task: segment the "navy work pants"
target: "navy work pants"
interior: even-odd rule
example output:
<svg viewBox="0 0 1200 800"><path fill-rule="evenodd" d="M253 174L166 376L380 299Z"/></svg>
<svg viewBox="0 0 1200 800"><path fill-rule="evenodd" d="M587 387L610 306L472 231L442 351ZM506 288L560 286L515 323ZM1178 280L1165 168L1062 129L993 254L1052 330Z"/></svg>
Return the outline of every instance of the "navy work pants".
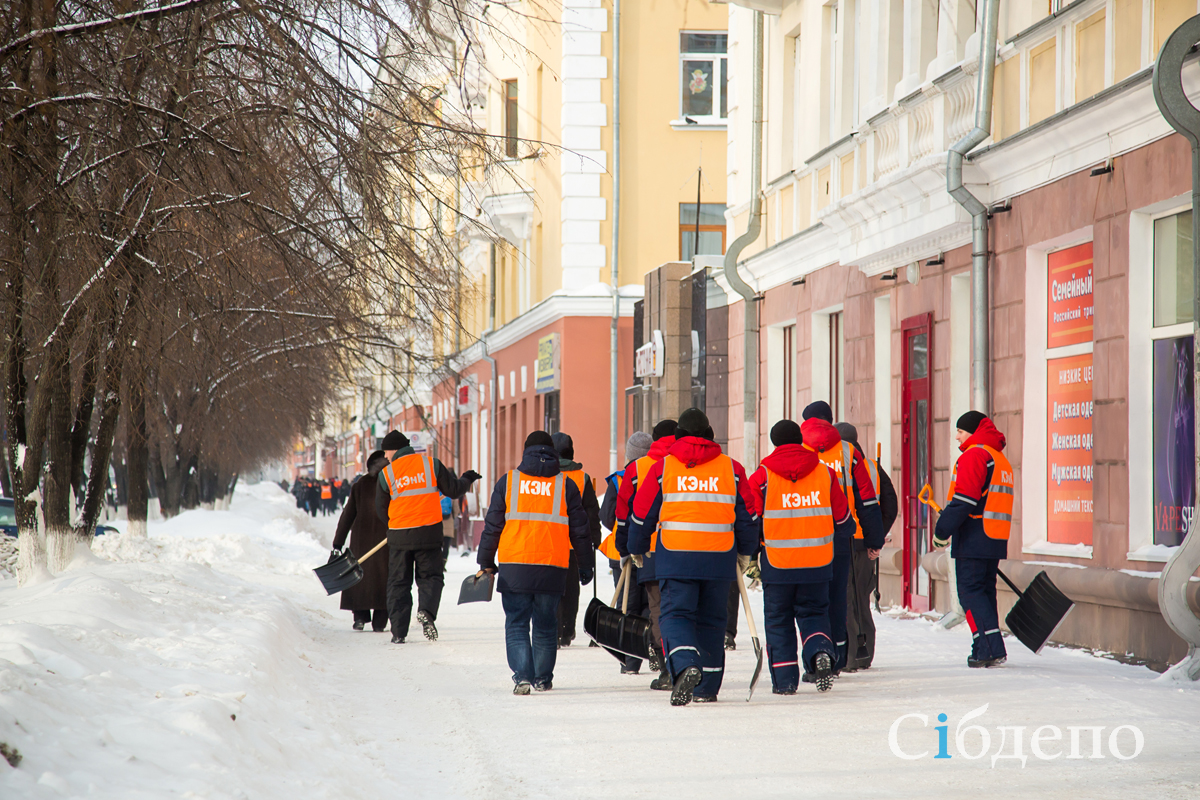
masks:
<svg viewBox="0 0 1200 800"><path fill-rule="evenodd" d="M796 584L764 584L764 613L767 650L773 688L777 691L797 689L799 683L801 662L806 672L815 672L814 658L822 651L834 656L833 640L831 636L829 612L830 603L828 582ZM802 650L798 658L797 626Z"/></svg>
<svg viewBox="0 0 1200 800"><path fill-rule="evenodd" d="M553 676L553 670L556 662L558 621L556 614L561 595L542 593L519 593L508 591L501 594L505 618L505 630L507 661L512 672L514 683L549 683Z"/></svg>
<svg viewBox="0 0 1200 800"><path fill-rule="evenodd" d="M710 580L665 579L660 581L660 614L659 625L667 656L668 665L673 681L687 668L693 666L699 667L703 674L701 682L695 687L694 694L703 697L716 697L721 687L725 659L724 642L729 580Z"/></svg>
<svg viewBox="0 0 1200 800"><path fill-rule="evenodd" d="M973 639L971 659L986 660L1007 656L999 626L997 604L996 583L999 559L963 558L954 558L959 601L964 610Z"/></svg>
<svg viewBox="0 0 1200 800"><path fill-rule="evenodd" d="M832 577L828 584L829 596L829 617L835 652L834 671L843 669L847 662L847 614L848 610L847 597L849 577L852 561L852 538L834 535L834 555L832 565Z"/></svg>

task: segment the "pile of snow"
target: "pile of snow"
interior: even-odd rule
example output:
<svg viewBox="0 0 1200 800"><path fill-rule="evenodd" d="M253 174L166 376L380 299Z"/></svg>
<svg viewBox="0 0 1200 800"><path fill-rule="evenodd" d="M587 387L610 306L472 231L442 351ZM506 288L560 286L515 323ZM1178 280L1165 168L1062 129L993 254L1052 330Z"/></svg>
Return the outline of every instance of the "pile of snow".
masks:
<svg viewBox="0 0 1200 800"><path fill-rule="evenodd" d="M1010 664L995 670L967 670L968 631L940 631L927 620L878 615L879 651L872 670L842 677L828 695L772 696L766 669L751 704L744 702L754 661L744 615L719 704L671 708L666 694L647 690L651 675L627 676L606 652L577 645L559 652L553 692L517 698L506 666L500 602L455 606L458 583L474 570L473 560L451 552L436 644L424 641L415 625L405 646L390 645L388 635L350 630L350 615L324 594L310 568L325 562L335 517L307 517L273 484L240 488L229 511L193 511L151 526L148 539L121 534L96 541L96 559L81 559L52 580L18 589L14 580L0 581L0 741L23 756L15 769L0 759L0 797L211 798L481 797L498 798L813 796L893 797L898 784L911 796L958 797L995 786L994 796L1137 798L1152 784L1154 797L1197 797L1200 691L1162 681L1151 671L1057 648L1035 657L1010 639ZM1042 749L1069 752L1069 726L1103 726L1102 759L1029 758L1031 733L1042 725L1058 726L1066 738ZM963 718L986 703L988 709L971 722L991 730L988 757L935 760L937 714L947 713L951 744ZM1108 754L1108 734L1119 725L1137 725L1144 736L1144 750L1129 761ZM1023 726L1025 762L990 757L1000 744L1000 726ZM906 719L897 743L907 753L930 752L920 760L900 759L889 745L889 731L906 714L926 714L927 723ZM611 592L611 578L602 570L599 591ZM754 595L753 612L761 626L761 595ZM1128 731L1118 745L1128 755L1132 746Z"/></svg>

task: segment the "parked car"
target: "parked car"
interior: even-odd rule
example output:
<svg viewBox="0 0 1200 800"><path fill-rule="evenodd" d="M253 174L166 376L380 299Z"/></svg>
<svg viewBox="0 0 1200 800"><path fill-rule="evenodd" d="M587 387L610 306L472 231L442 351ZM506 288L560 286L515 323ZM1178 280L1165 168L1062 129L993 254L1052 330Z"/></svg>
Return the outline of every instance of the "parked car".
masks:
<svg viewBox="0 0 1200 800"><path fill-rule="evenodd" d="M0 533L14 538L18 536L15 514L15 504L13 499L0 497ZM97 525L95 535L117 534L119 530L111 526Z"/></svg>

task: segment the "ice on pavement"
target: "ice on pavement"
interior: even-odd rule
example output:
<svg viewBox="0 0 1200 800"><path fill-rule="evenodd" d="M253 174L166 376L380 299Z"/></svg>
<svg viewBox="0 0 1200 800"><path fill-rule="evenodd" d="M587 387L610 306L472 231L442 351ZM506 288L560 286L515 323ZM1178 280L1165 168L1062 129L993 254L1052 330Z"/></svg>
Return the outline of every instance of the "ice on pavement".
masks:
<svg viewBox="0 0 1200 800"><path fill-rule="evenodd" d="M1162 681L1151 670L1060 648L1034 656L1009 638L1010 664L995 670L968 670L966 626L943 632L925 620L880 614L878 653L872 670L840 678L827 696L806 686L794 697L773 696L765 669L752 703L744 702L754 659L744 615L718 704L671 708L666 693L649 691L650 675L624 676L606 652L577 644L559 653L552 692L514 698L505 661L501 603L454 606L458 584L475 566L452 551L436 643L426 642L415 625L405 646L392 646L387 635L353 631L336 597L326 597L310 569L325 561L336 518L308 518L276 485L240 486L229 511L193 511L151 526L148 540L111 535L95 542L96 560L81 560L55 579L18 589L15 580L0 581L0 740L21 752L19 768L0 760L1 798L346 798L353 797L486 798L925 797L1200 797L1200 690ZM1138 757L1122 761L1108 750L1113 729L1136 726L1145 740ZM1063 739L1038 744L1045 761L1031 753L1031 738L1041 726L1057 726ZM949 759L936 759L939 723L948 725ZM1070 731L1103 726L1097 759L1090 730L1080 730L1074 759ZM986 703L986 711L963 726L963 753L956 748L959 722ZM1022 726L1021 759L991 757L1014 752L1013 728ZM1117 752L1133 753L1133 733L1117 733ZM981 734L971 724L989 731L990 747L980 759ZM753 610L761 626L761 594L752 595ZM611 593L612 579L602 570L599 589Z"/></svg>

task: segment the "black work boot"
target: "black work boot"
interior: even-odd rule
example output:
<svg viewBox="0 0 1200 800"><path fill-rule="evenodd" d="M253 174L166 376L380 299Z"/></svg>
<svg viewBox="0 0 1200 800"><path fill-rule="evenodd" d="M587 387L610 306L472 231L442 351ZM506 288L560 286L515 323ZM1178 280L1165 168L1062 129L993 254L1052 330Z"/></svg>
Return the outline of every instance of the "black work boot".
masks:
<svg viewBox="0 0 1200 800"><path fill-rule="evenodd" d="M695 666L690 666L684 669L674 684L670 700L672 706L683 706L688 704L692 701L694 688L701 682L703 675L701 669Z"/></svg>

